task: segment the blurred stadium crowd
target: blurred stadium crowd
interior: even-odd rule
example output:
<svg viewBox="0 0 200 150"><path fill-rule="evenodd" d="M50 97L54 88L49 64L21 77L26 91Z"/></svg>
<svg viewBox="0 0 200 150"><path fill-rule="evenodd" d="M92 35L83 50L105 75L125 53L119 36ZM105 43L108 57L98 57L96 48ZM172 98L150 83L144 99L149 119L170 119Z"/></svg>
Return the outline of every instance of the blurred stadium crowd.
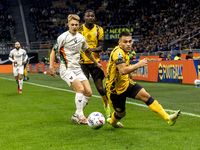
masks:
<svg viewBox="0 0 200 150"><path fill-rule="evenodd" d="M95 11L98 25L102 26L123 25L134 26L134 36L141 35L141 38L134 42L132 49L138 53L162 51L179 50L200 49L200 0L173 0L175 1L167 0L148 0L150 1L142 0L99 0L98 2L90 0L29 0L31 4L29 15L30 20L35 24L35 37L38 42L55 40L57 37L67 29L67 24L66 19L68 14L75 13L79 15L81 19L81 23L85 23L83 18L85 10L92 9ZM0 27L0 41L10 41L14 34L13 30L16 22L13 20L6 0L1 0L0 5L0 16L1 20Z"/></svg>

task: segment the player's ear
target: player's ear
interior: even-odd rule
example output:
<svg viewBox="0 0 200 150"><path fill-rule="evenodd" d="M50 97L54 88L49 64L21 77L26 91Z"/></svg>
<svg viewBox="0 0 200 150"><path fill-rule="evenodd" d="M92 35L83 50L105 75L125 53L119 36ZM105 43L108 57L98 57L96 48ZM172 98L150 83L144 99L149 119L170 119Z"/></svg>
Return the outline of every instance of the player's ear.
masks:
<svg viewBox="0 0 200 150"><path fill-rule="evenodd" d="M118 42L119 46L121 42L121 39L119 39Z"/></svg>

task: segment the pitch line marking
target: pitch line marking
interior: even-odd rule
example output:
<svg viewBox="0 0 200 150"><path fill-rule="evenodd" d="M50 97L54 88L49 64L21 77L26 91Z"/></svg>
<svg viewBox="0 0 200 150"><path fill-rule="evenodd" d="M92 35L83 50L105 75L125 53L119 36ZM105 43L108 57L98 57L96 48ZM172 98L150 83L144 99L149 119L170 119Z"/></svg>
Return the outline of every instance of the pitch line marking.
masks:
<svg viewBox="0 0 200 150"><path fill-rule="evenodd" d="M47 88L52 89L63 91L72 92L70 93L75 93L75 91L71 90L63 89L49 86L45 85L37 84L38 83L27 82L23 82L26 84L34 85L36 86L43 87ZM146 107L147 109L147 106L143 104L136 103L128 101L126 101L126 103L142 107ZM186 112L182 112L180 113L186 115L200 118L200 115ZM14 79L4 78L5 77L0 77L2 79L13 81L15 81ZM166 111L170 112L174 112L177 110L163 109ZM92 95L92 97L101 98L100 96L96 95Z"/></svg>

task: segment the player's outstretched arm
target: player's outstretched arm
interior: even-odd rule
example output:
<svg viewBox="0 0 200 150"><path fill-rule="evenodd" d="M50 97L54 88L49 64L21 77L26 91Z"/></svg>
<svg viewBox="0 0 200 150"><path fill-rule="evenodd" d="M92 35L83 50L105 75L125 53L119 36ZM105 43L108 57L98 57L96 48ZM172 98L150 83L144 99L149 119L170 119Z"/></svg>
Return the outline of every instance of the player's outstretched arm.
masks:
<svg viewBox="0 0 200 150"><path fill-rule="evenodd" d="M50 68L49 66L50 71L50 75L51 75L55 78L56 77L56 73L54 69L54 65L55 55L56 55L54 50L52 49L50 56Z"/></svg>
<svg viewBox="0 0 200 150"><path fill-rule="evenodd" d="M122 63L118 65L117 66L118 69L120 74L122 75L129 74L135 70L142 67L147 65L147 60L145 59L140 60L138 63L137 63L133 65L129 66L128 65L127 67L125 63Z"/></svg>

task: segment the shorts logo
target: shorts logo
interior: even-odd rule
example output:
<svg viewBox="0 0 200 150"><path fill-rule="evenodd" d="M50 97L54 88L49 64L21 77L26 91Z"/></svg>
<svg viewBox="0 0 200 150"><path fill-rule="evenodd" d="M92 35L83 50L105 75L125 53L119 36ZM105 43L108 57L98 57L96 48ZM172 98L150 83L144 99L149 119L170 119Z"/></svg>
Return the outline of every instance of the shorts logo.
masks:
<svg viewBox="0 0 200 150"><path fill-rule="evenodd" d="M121 59L122 58L122 54L120 53L118 53L118 59Z"/></svg>
<svg viewBox="0 0 200 150"><path fill-rule="evenodd" d="M74 78L72 76L68 79L72 80Z"/></svg>

